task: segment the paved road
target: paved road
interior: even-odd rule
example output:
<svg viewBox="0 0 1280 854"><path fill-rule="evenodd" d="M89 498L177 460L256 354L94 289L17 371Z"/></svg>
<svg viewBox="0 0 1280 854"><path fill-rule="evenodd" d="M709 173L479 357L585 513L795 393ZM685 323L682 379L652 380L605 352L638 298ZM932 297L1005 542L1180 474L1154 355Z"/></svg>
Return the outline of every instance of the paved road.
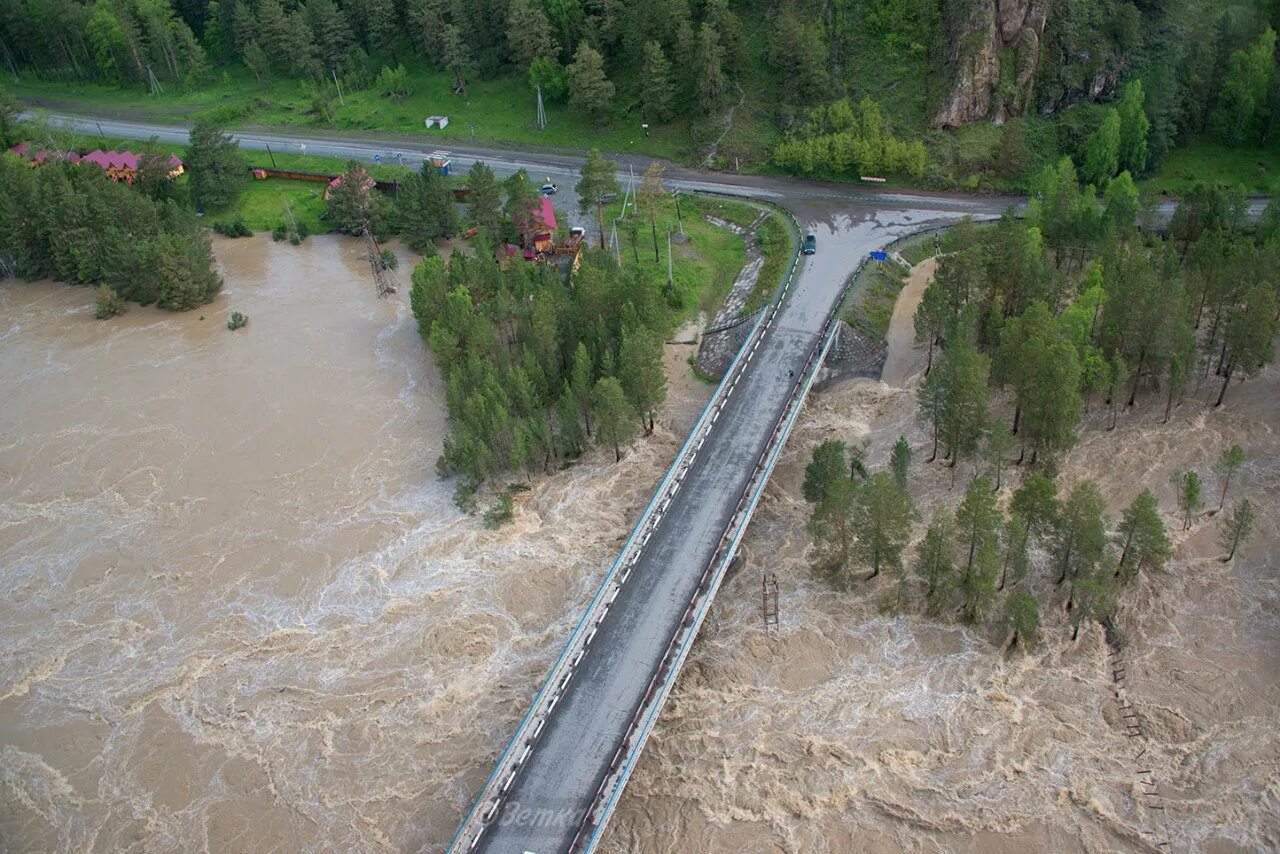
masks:
<svg viewBox="0 0 1280 854"><path fill-rule="evenodd" d="M525 167L536 182L550 179L561 188L555 199L557 211L573 224L591 225L579 220L573 187L578 179L583 158L579 155L517 151L441 143L426 136L419 142L389 141L359 136L334 136L301 132L275 133L239 131L233 132L243 149L309 154L373 162L377 155L384 164L402 162L415 168L432 152L446 147L456 170L464 170L480 159L489 165L501 178ZM711 192L752 197L788 204L801 201L845 203L877 209L915 209L978 214L1025 201L1020 197L1002 197L930 194L791 179L714 173L668 164L664 182L669 188L689 192ZM157 138L160 142L186 144L189 126L156 124L50 112L50 122L88 135L135 139ZM618 178L624 184L632 174L638 182L653 158L625 154L614 159L619 165Z"/></svg>

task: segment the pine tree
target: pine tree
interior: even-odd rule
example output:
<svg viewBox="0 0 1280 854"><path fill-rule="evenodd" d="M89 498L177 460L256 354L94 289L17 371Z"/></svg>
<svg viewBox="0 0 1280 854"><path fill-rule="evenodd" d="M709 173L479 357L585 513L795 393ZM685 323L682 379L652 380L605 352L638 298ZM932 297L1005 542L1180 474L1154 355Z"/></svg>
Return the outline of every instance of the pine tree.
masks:
<svg viewBox="0 0 1280 854"><path fill-rule="evenodd" d="M891 450L889 463L889 467L895 481L901 490L907 490L908 474L911 458L911 449L903 436L899 436Z"/></svg>
<svg viewBox="0 0 1280 854"><path fill-rule="evenodd" d="M457 213L451 189L443 178L429 162L424 162L420 170L407 176L401 183L396 196L396 214L400 232L406 244L416 252L423 252L433 248L433 240L440 238L450 238L457 230Z"/></svg>
<svg viewBox="0 0 1280 854"><path fill-rule="evenodd" d="M1072 640L1077 640L1082 626L1090 622L1102 620L1111 612L1113 589L1109 576L1105 575L1079 578L1074 584L1069 614L1069 619L1073 629Z"/></svg>
<svg viewBox="0 0 1280 854"><path fill-rule="evenodd" d="M976 625L984 619L994 601L999 558L997 546L993 541L986 541L980 546L970 570L961 574L959 587L962 603L962 617L967 624Z"/></svg>
<svg viewBox="0 0 1280 854"><path fill-rule="evenodd" d="M568 381L566 380L562 391L555 404L557 432L557 443L562 457L570 458L578 456L582 452L585 442L580 416L580 411L574 394Z"/></svg>
<svg viewBox="0 0 1280 854"><path fill-rule="evenodd" d="M1121 121L1116 109L1106 109L1100 124L1086 140L1084 151L1084 162L1082 173L1085 180L1097 186L1102 186L1118 171L1121 139Z"/></svg>
<svg viewBox="0 0 1280 854"><path fill-rule="evenodd" d="M1238 370L1244 377L1252 377L1275 358L1274 340L1277 333L1277 318L1280 313L1277 309L1276 297L1272 288L1265 284L1258 284L1248 291L1241 306L1235 311L1227 325L1224 342L1226 358L1223 383L1215 405L1221 407L1230 381Z"/></svg>
<svg viewBox="0 0 1280 854"><path fill-rule="evenodd" d="M1009 594L1005 601L1003 616L1003 626L1009 638L1006 647L1021 646L1025 651L1034 648L1038 641L1039 620L1038 603L1032 594L1023 590L1017 590Z"/></svg>
<svg viewBox="0 0 1280 854"><path fill-rule="evenodd" d="M584 41L579 45L573 61L568 68L568 78L570 89L569 104L593 121L601 121L612 107L615 91L614 84L607 79L602 56Z"/></svg>
<svg viewBox="0 0 1280 854"><path fill-rule="evenodd" d="M994 489L998 492L1002 487L1002 475L1014 445L1015 441L1008 423L1002 420L997 420L990 425L986 432L983 447L983 457L995 481Z"/></svg>
<svg viewBox="0 0 1280 854"><path fill-rule="evenodd" d="M912 520L918 516L905 491L897 485L887 472L881 471L872 474L858 491L852 507L852 526L856 534L854 557L871 566L872 572L868 579L877 577L884 568L901 570L902 552L909 539Z"/></svg>
<svg viewBox="0 0 1280 854"><path fill-rule="evenodd" d="M581 177L574 188L578 196L579 212L585 215L592 207L596 208L601 248L605 246L603 207L607 198L618 193L619 188L616 176L616 164L604 158L598 149L592 149L588 153L580 172Z"/></svg>
<svg viewBox="0 0 1280 854"><path fill-rule="evenodd" d="M628 403L620 382L615 377L603 376L597 382L592 393L592 407L597 423L597 441L603 445L611 445L615 451L615 461L620 461L621 457L620 445L631 440L636 431L635 414Z"/></svg>
<svg viewBox="0 0 1280 854"><path fill-rule="evenodd" d="M540 57L553 57L557 51L549 20L542 4L524 0L512 0L508 8L506 34L508 59L521 72L530 68L534 60Z"/></svg>
<svg viewBox="0 0 1280 854"><path fill-rule="evenodd" d="M467 79L475 70L470 50L459 27L451 23L445 25L442 29L441 45L443 66L454 76L453 91L467 99Z"/></svg>
<svg viewBox="0 0 1280 854"><path fill-rule="evenodd" d="M238 148L238 142L212 123L202 121L196 123L189 135L189 143L183 156L188 172L188 186L192 201L198 210L217 210L230 204L247 181L249 169Z"/></svg>
<svg viewBox="0 0 1280 854"><path fill-rule="evenodd" d="M858 492L858 485L850 479L842 478L833 483L811 514L808 526L817 554L816 569L838 587L848 586L848 571L852 560L856 534L853 523L853 508Z"/></svg>
<svg viewBox="0 0 1280 854"><path fill-rule="evenodd" d="M812 503L820 503L838 482L846 478L845 470L846 464L845 443L839 440L826 440L814 448L810 461L806 466L802 492L806 500Z"/></svg>
<svg viewBox="0 0 1280 854"><path fill-rule="evenodd" d="M711 23L705 21L699 30L697 52L694 62L695 80L694 89L697 102L704 114L709 114L715 111L720 105L728 86L728 82L723 68L724 50L720 42L719 34Z"/></svg>
<svg viewBox="0 0 1280 854"><path fill-rule="evenodd" d="M1250 538L1254 530L1255 513L1251 502L1246 498L1236 505L1232 513L1223 518L1220 541L1223 547L1229 550L1222 562L1228 562L1232 560L1239 546Z"/></svg>
<svg viewBox="0 0 1280 854"><path fill-rule="evenodd" d="M348 235L360 235L367 222L375 233L379 231L386 218L388 205L386 198L375 189L375 182L362 164L354 160L349 161L338 185L330 189L326 208L325 217L336 230Z"/></svg>
<svg viewBox="0 0 1280 854"><path fill-rule="evenodd" d="M661 407L666 395L666 378L663 366L663 346L660 338L640 327L632 327L624 330L619 350L620 378L630 404L640 416L642 423L647 420L647 431L653 432L655 414Z"/></svg>
<svg viewBox="0 0 1280 854"><path fill-rule="evenodd" d="M1171 479L1176 489L1177 504L1182 515L1182 530L1188 530L1191 526L1193 514L1203 507L1202 493L1202 483L1198 473L1193 470L1174 472Z"/></svg>
<svg viewBox="0 0 1280 854"><path fill-rule="evenodd" d="M1104 514L1105 504L1096 486L1091 481L1084 481L1073 490L1064 504L1058 522L1053 552L1061 573L1056 583L1071 582L1070 602L1074 600L1077 581L1093 578L1105 555L1107 544L1107 526Z"/></svg>
<svg viewBox="0 0 1280 854"><path fill-rule="evenodd" d="M1029 538L1033 539L1042 538L1056 530L1057 524L1061 509L1057 496L1057 487L1055 481L1051 478L1039 473L1034 473L1027 476L1012 496L1009 510L1025 524Z"/></svg>
<svg viewBox="0 0 1280 854"><path fill-rule="evenodd" d="M1215 467L1215 471L1222 477L1222 487L1220 498L1219 511L1223 506L1232 475L1241 468L1245 459L1242 447L1236 443L1228 448L1223 450Z"/></svg>
<svg viewBox="0 0 1280 854"><path fill-rule="evenodd" d="M1001 560L1000 579L996 590L1003 590L1008 582L1015 587L1019 586L1026 576L1030 568L1030 531L1025 521L1014 514L1002 528L1000 540Z"/></svg>
<svg viewBox="0 0 1280 854"><path fill-rule="evenodd" d="M956 526L957 544L961 553L962 575L966 577L973 572L979 553L989 545L998 562L998 540L1002 519L1001 514L995 503L991 482L987 478L979 476L972 479L956 512ZM991 582L995 584L994 574Z"/></svg>
<svg viewBox="0 0 1280 854"><path fill-rule="evenodd" d="M675 89L670 65L660 43L656 41L649 41L644 47L644 60L641 72L641 102L645 118L658 124L671 118Z"/></svg>
<svg viewBox="0 0 1280 854"><path fill-rule="evenodd" d="M467 198L468 213L471 220L495 240L500 236L502 200L497 180L492 170L482 161L476 161L467 172L466 185L469 190Z"/></svg>
<svg viewBox="0 0 1280 854"><path fill-rule="evenodd" d="M1172 554L1172 548L1159 513L1156 500L1150 491L1144 489L1123 512L1120 529L1121 552L1115 574L1125 585L1135 579L1141 568L1156 569L1162 567Z"/></svg>
<svg viewBox="0 0 1280 854"><path fill-rule="evenodd" d="M987 411L989 360L975 350L965 341L956 341L947 349L943 361L939 366L939 373L945 377L946 397L942 412L942 430L952 468L956 467L961 456L973 454L979 445L987 426Z"/></svg>
<svg viewBox="0 0 1280 854"><path fill-rule="evenodd" d="M933 614L940 613L948 602L955 584L956 567L954 557L955 530L950 514L944 510L936 515L917 547L917 557L914 572L926 585L925 594L926 609Z"/></svg>
<svg viewBox="0 0 1280 854"><path fill-rule="evenodd" d="M579 409L587 437L592 437L591 415L593 406L592 396L594 387L592 382L593 366L591 358L584 343L580 341L574 354L568 388Z"/></svg>

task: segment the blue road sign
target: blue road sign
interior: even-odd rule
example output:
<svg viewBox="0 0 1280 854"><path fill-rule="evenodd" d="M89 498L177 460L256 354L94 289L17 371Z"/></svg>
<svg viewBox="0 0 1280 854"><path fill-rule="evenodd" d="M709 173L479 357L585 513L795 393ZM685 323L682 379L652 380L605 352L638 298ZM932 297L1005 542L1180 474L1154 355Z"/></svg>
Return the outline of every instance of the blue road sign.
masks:
<svg viewBox="0 0 1280 854"><path fill-rule="evenodd" d="M869 254L872 259L882 261L887 260L887 252L880 250L872 250Z"/></svg>
<svg viewBox="0 0 1280 854"><path fill-rule="evenodd" d="M381 155L379 154L375 154L374 157L375 162L380 163L381 159Z"/></svg>

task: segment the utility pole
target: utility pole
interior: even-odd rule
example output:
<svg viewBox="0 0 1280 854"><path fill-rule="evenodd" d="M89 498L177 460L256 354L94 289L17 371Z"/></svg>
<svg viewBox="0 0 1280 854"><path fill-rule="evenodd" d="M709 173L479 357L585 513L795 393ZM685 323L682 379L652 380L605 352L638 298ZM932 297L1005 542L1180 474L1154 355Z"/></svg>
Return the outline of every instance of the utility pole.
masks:
<svg viewBox="0 0 1280 854"><path fill-rule="evenodd" d="M680 206L680 191L675 189L674 194L680 233L683 238L685 236Z"/></svg>
<svg viewBox="0 0 1280 854"><path fill-rule="evenodd" d="M539 130L545 130L547 123L540 84L535 84L536 98L536 112L535 123Z"/></svg>
<svg viewBox="0 0 1280 854"><path fill-rule="evenodd" d="M667 243L668 253L668 279L669 285L673 284L673 272L672 257L671 236L671 232L668 225Z"/></svg>
<svg viewBox="0 0 1280 854"><path fill-rule="evenodd" d="M776 573L762 573L762 610L765 630L767 635L771 627L780 630L779 617L778 586Z"/></svg>
<svg viewBox="0 0 1280 854"><path fill-rule="evenodd" d="M274 155L269 143L266 143L266 148L272 163L273 168L278 168L275 160Z"/></svg>
<svg viewBox="0 0 1280 854"><path fill-rule="evenodd" d="M336 75L336 70L331 68L331 74L334 80L341 106L345 106L345 103L339 81Z"/></svg>

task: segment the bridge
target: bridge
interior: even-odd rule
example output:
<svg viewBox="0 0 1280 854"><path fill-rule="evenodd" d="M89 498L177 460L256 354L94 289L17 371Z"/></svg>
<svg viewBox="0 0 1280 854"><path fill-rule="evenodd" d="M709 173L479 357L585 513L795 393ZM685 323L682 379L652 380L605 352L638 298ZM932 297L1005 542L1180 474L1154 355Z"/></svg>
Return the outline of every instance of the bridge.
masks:
<svg viewBox="0 0 1280 854"><path fill-rule="evenodd" d="M603 580L454 839L450 851L512 854L589 851L595 847L641 752L737 548L799 410L837 330L838 313L848 282L870 251L930 225L955 219L955 213L916 211L869 215L834 204L792 204L802 229L818 235L818 253L797 257L774 302L762 313Z"/></svg>

